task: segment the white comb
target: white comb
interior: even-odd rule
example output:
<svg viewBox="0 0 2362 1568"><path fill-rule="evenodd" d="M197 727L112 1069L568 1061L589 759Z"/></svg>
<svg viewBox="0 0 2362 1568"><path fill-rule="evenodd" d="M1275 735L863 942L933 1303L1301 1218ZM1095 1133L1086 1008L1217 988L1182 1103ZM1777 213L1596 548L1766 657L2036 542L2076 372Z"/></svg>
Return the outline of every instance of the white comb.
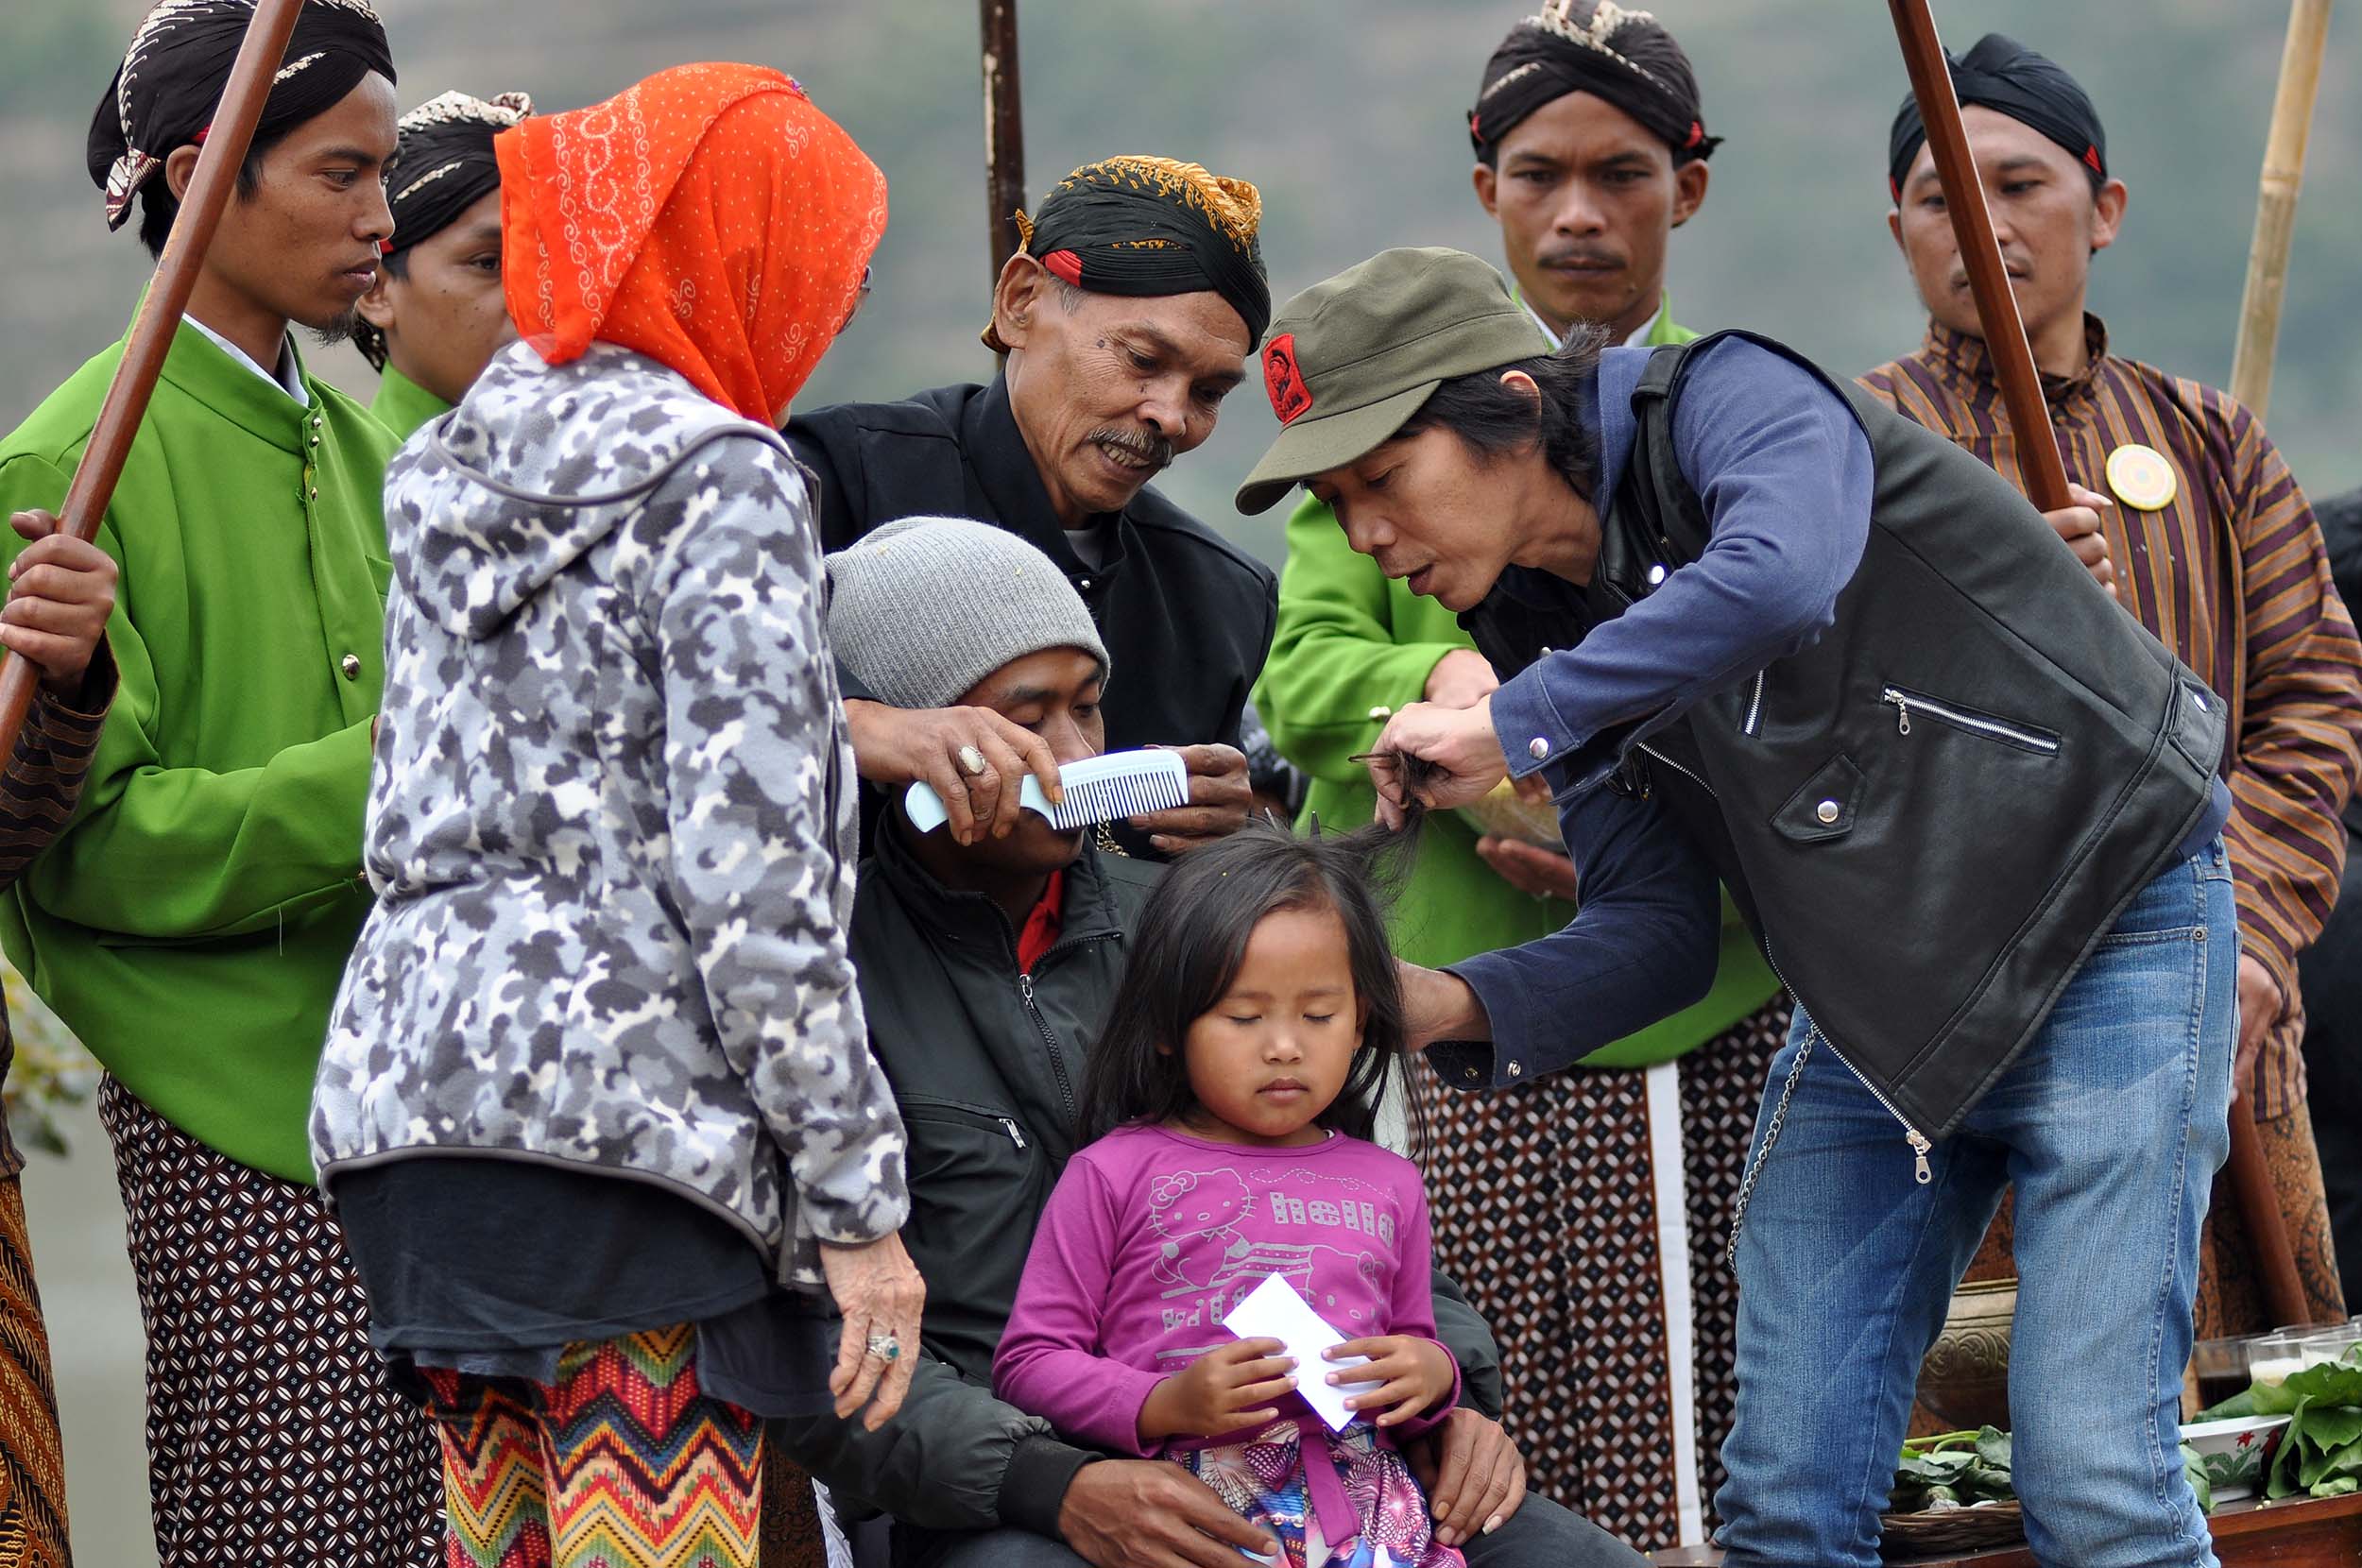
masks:
<svg viewBox="0 0 2362 1568"><path fill-rule="evenodd" d="M1189 798L1188 773L1177 752L1141 749L1084 758L1060 768L1064 803L1053 808L1036 778L1028 774L1021 786L1020 804L1041 815L1059 830L1071 830L1096 823L1120 820L1185 806ZM947 823L949 814L936 792L924 781L912 784L905 794L905 811L922 834Z"/></svg>

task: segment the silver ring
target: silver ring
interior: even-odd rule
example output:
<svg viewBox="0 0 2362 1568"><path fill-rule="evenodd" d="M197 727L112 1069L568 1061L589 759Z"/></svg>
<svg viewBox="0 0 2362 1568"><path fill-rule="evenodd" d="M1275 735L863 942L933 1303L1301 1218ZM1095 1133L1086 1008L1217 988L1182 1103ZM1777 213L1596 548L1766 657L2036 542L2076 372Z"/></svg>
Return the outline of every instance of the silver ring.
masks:
<svg viewBox="0 0 2362 1568"><path fill-rule="evenodd" d="M889 1363L898 1361L900 1352L899 1340L893 1334L873 1334L868 1337L865 1349L868 1355Z"/></svg>
<svg viewBox="0 0 2362 1568"><path fill-rule="evenodd" d="M987 760L980 749L971 743L961 746L954 755L964 770L969 776L982 776L987 770Z"/></svg>

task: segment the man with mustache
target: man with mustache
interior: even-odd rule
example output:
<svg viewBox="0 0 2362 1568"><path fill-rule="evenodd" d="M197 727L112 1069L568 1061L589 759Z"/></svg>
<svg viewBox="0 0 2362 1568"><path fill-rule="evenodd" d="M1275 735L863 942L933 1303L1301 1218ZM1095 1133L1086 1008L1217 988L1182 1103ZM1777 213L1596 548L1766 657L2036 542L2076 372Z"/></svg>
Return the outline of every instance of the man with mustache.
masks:
<svg viewBox="0 0 2362 1568"><path fill-rule="evenodd" d="M1236 830L1251 803L1245 758L1238 748L1241 711L1271 641L1275 587L1266 568L1147 486L1154 474L1207 439L1270 316L1270 297L1258 241L1261 201L1254 185L1164 158L1118 157L1076 168L1020 224L1026 244L1001 269L984 342L1007 359L990 384L938 387L899 402L839 405L793 418L784 434L818 478L824 544L840 551L879 525L909 515L957 515L994 522L1026 539L1054 561L1088 606L1117 665L1137 673L1111 693L1105 710L1107 749L1178 746L1191 776L1187 806L1134 820L1121 836L1131 850L1166 856ZM861 775L886 788L924 778L945 798L953 836L964 844L1014 831L1025 775L1054 786L1056 765L1039 739L980 707L904 710L866 699L857 679L847 681L847 708Z"/></svg>
<svg viewBox="0 0 2362 1568"><path fill-rule="evenodd" d="M76 817L0 907L9 956L108 1070L97 1098L116 1159L146 1336L148 1475L160 1562L173 1568L245 1564L421 1568L439 1559L440 1468L432 1428L389 1385L368 1338L368 1305L338 1224L314 1185L305 1124L331 1004L371 895L362 879L361 825L382 677L382 605L388 574L380 493L394 437L365 409L311 374L290 328L345 337L393 228L383 180L398 145L394 72L382 26L363 0L306 4L96 540L122 569L107 637L121 680ZM252 0L170 0L145 19L93 117L86 162L113 228L133 220L151 253L163 248L254 10ZM94 357L0 444L0 512L32 513L4 537L39 537L66 491L122 349Z"/></svg>
<svg viewBox="0 0 2362 1568"><path fill-rule="evenodd" d="M2237 808L2226 831L2239 906L2239 1048L2233 1094L2250 1096L2315 1321L2344 1315L2302 1061L2305 1020L2297 966L2336 902L2347 844L2338 820L2362 764L2362 645L2336 592L2323 537L2303 495L2256 417L2217 390L2112 353L2105 326L2085 308L2092 258L2116 239L2129 191L2110 170L2104 130L2088 94L2060 65L2005 37L1990 34L1950 63L1977 165L2068 473L2108 554L2119 603L2233 705L2234 741L2223 768ZM1931 316L1920 349L1868 373L1862 384L1902 414L1948 436L2024 487L2018 442L2009 430L1915 100L1906 98L1893 122L1890 146L1891 230ZM2199 1338L2262 1331L2272 1325L2235 1204L2216 1204L2198 1312ZM2007 1232L1988 1243L1987 1260L2008 1272Z"/></svg>
<svg viewBox="0 0 2362 1568"><path fill-rule="evenodd" d="M1492 1219L1530 1189L1524 1150L1569 1145L1681 1176L1692 1213L1726 1213L1745 1155L1755 1090L1788 1027L1788 1004L1735 910L1726 908L1716 986L1704 1000L1591 1057L1583 1069L1520 1097L1434 1096L1429 1185L1449 1265L1497 1320L1519 1383L1595 1389L1591 1409L1553 1421L1528 1404L1517 1431L1537 1489L1584 1499L1594 1517L1645 1544L1670 1544L1680 1534L1684 1450L1668 1390L1686 1379L1693 1390L1700 1495L1720 1485L1719 1445L1731 1421L1736 1299L1719 1256L1719 1224L1695 1224L1688 1254L1654 1262L1607 1293L1590 1287L1600 1260L1625 1258L1628 1235L1657 1233L1656 1189L1638 1180L1551 1215L1518 1250L1484 1247ZM1713 149L1692 65L1677 39L1652 15L1589 0L1552 0L1511 29L1484 63L1468 121L1476 199L1498 224L1516 298L1555 342L1580 331L1643 347L1690 342L1697 334L1673 321L1665 281L1669 238L1703 203ZM1304 814L1332 827L1370 821L1377 805L1362 755L1393 711L1421 699L1466 707L1498 683L1452 611L1350 546L1328 506L1308 495L1291 517L1275 647L1256 697L1275 741L1312 777ZM1576 868L1564 851L1482 831L1453 813L1429 820L1395 926L1398 954L1418 964L1442 965L1545 936L1573 919ZM1692 1328L1686 1346L1662 1326L1684 1298ZM1600 1420L1612 1419L1621 1441L1601 1442ZM1624 1329L1635 1318L1655 1330L1644 1338ZM1275 367L1275 384L1302 386Z"/></svg>

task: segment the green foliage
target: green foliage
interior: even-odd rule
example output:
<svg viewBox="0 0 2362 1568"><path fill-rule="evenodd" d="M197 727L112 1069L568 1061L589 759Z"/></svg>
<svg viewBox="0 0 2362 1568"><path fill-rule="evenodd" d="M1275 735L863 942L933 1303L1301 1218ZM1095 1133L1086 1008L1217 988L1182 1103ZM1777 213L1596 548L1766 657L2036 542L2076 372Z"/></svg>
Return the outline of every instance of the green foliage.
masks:
<svg viewBox="0 0 2362 1568"><path fill-rule="evenodd" d="M2011 1447L2010 1435L1989 1425L1976 1432L1959 1432L1912 1440L1903 1447L1890 1501L1890 1510L1900 1513L1938 1511L1987 1502L2014 1501L2011 1474Z"/></svg>
<svg viewBox="0 0 2362 1568"><path fill-rule="evenodd" d="M58 1020L42 1005L13 968L0 963L0 981L5 981L5 1004L14 1035L15 1058L0 1095L10 1132L21 1148L63 1156L70 1151L59 1119L63 1109L87 1102L96 1085L100 1068Z"/></svg>

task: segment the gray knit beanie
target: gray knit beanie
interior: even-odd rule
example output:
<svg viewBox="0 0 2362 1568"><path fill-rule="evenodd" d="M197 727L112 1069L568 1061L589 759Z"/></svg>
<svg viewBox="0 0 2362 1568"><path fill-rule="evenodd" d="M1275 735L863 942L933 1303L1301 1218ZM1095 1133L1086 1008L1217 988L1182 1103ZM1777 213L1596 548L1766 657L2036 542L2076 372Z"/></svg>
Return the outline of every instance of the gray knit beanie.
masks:
<svg viewBox="0 0 2362 1568"><path fill-rule="evenodd" d="M825 559L830 588L827 632L838 661L879 700L902 709L949 707L984 676L1013 660L1046 649L1070 646L1091 654L1105 672L1109 657L1084 601L1052 560L1018 536L991 524L956 518L915 517L892 521Z"/></svg>

